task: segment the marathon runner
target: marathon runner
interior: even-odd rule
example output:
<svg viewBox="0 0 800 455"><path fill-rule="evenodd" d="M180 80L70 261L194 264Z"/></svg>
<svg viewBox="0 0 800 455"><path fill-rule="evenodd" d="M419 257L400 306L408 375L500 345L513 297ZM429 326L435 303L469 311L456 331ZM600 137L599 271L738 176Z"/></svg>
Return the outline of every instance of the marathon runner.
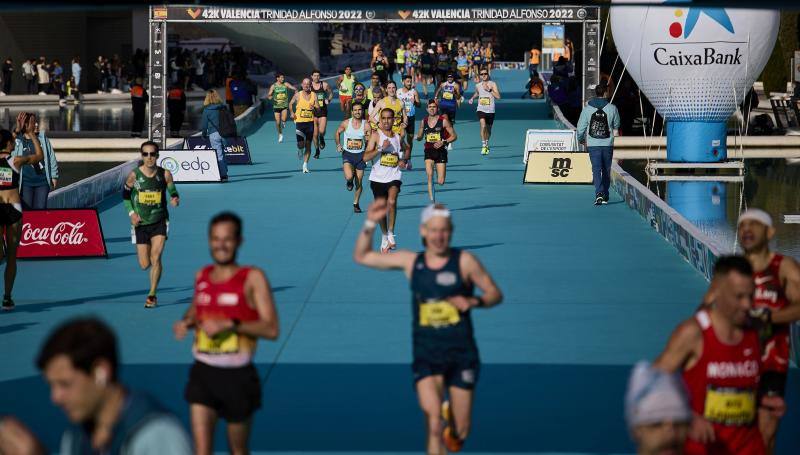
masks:
<svg viewBox="0 0 800 455"><path fill-rule="evenodd" d="M227 421L227 436L230 452L236 454L249 454L248 443L254 412L261 407L261 387L258 373L252 363L258 338L276 340L279 334L279 322L269 281L261 269L251 266L241 266L236 263L237 253L242 241L242 222L238 216L227 211L214 216L209 225L209 247L214 264L205 267L196 274L193 301L182 319L174 324L173 329L176 339L182 340L191 328L195 330L193 350L195 362L191 368L184 396L190 406L190 418L196 454L209 455L214 452L213 436L217 420L221 418Z"/></svg>
<svg viewBox="0 0 800 455"><path fill-rule="evenodd" d="M412 44L407 45L405 64L405 72L404 76L409 75L412 77L412 82L415 81L416 75L416 69L418 65L418 54L416 50L416 46Z"/></svg>
<svg viewBox="0 0 800 455"><path fill-rule="evenodd" d="M405 131L408 124L408 118L404 106L404 102L397 97L397 84L393 81L389 81L386 85L386 96L381 99L376 103L371 121L378 124L380 112L387 108L391 109L394 113L394 123L392 127L392 132L397 135L403 140L406 135ZM409 158L410 160L410 148L409 150Z"/></svg>
<svg viewBox="0 0 800 455"><path fill-rule="evenodd" d="M748 312L751 308L754 289L752 266L743 256L722 256L715 265L708 292L704 299L708 304L700 309L693 317L681 323L673 333L665 349L653 365L666 372L681 372L688 388L693 417L689 435L684 449L686 454L765 454L766 449L757 424L757 410L760 406L776 416L783 415L785 404L780 396L757 396L761 373L761 351L758 332L749 327Z"/></svg>
<svg viewBox="0 0 800 455"><path fill-rule="evenodd" d="M429 100L427 106L428 115L421 121L420 128L416 138L419 141L424 140L425 164L429 198L432 203L436 200L433 188L433 180L434 166L437 176L437 183L441 185L445 184L447 156L448 151L447 145L457 139L457 135L446 116L439 114L436 100Z"/></svg>
<svg viewBox="0 0 800 455"><path fill-rule="evenodd" d="M373 60L371 64L371 68L374 73L378 75L381 85L385 85L388 81L388 75L389 63L387 58L384 54L382 49L378 48L376 57Z"/></svg>
<svg viewBox="0 0 800 455"><path fill-rule="evenodd" d="M396 241L394 233L397 211L397 201L402 183L402 170L406 168L410 153L398 134L392 131L395 121L395 111L385 107L380 113L379 129L373 131L370 137L364 157L365 162L379 156L379 160L372 165L369 176L370 183L373 194L374 200L385 199L388 207L388 224L386 212L380 222L382 234L381 252L385 253L396 248Z"/></svg>
<svg viewBox="0 0 800 455"><path fill-rule="evenodd" d="M445 82L447 75L451 73L451 59L444 45L440 43L437 45L436 54L436 80L435 85L438 86Z"/></svg>
<svg viewBox="0 0 800 455"><path fill-rule="evenodd" d="M463 47L459 47L458 54L455 59L456 63L456 70L458 71L459 77L461 84L461 89L462 93L466 92L468 86L469 78L469 64L467 56Z"/></svg>
<svg viewBox="0 0 800 455"><path fill-rule="evenodd" d="M451 124L454 127L457 109L460 105L460 100L462 96L460 91L459 84L455 83L453 74L449 72L445 81L438 86L434 95L434 99L439 99L440 114L446 115ZM452 150L452 142L448 146L448 150Z"/></svg>
<svg viewBox="0 0 800 455"><path fill-rule="evenodd" d="M785 397L785 393L790 357L790 325L794 322L800 320L800 268L794 258L770 251L769 244L775 233L771 216L763 210L752 208L742 213L738 220L738 240L754 270L755 293L753 306L754 312L765 324L766 330L762 330L763 362L761 379L759 383L759 395ZM780 417L761 408L758 415L759 427L769 454L774 451L776 435L780 421Z"/></svg>
<svg viewBox="0 0 800 455"><path fill-rule="evenodd" d="M352 105L352 118L343 120L335 134L335 140L338 152L342 153L343 169L347 190L351 192L355 186L353 209L355 213L361 213L362 211L359 205L360 198L362 191L362 183L365 166L364 153L367 140L371 135L371 131L367 121L364 117L364 107L361 103Z"/></svg>
<svg viewBox="0 0 800 455"><path fill-rule="evenodd" d="M283 142L283 131L287 120L288 102L289 104L288 90L290 89L296 93L297 89L292 85L285 82L285 76L281 73L276 73L276 81L270 88L266 98L272 102L275 120L276 128L278 132L278 142Z"/></svg>
<svg viewBox="0 0 800 455"><path fill-rule="evenodd" d="M36 132L36 118L34 114L28 113L18 115L16 133L0 128L0 228L4 228L0 234L0 262L5 258L4 285L4 294L1 309L7 311L14 309L15 304L12 298L12 292L17 270L17 252L20 241L22 228L22 208L19 190L20 186L20 177L22 166L29 165L38 166L45 156ZM12 157L18 135L25 148L27 143L35 153Z"/></svg>
<svg viewBox="0 0 800 455"><path fill-rule="evenodd" d="M399 43L395 53L396 54L395 59L395 67L401 78L403 77L405 73L406 53L406 49L403 43Z"/></svg>
<svg viewBox="0 0 800 455"><path fill-rule="evenodd" d="M358 82L354 74L352 74L352 67L348 64L344 70L344 74L339 76L337 82L337 86L339 93L340 106L345 118L349 118L350 101L353 95L353 90L354 84Z"/></svg>
<svg viewBox="0 0 800 455"><path fill-rule="evenodd" d="M325 141L324 136L326 132L328 112L328 106L333 96L332 90L328 83L320 80L321 74L319 70L315 69L311 75L311 88L316 97L316 103L314 107L314 123L316 132L314 142L316 147L314 157L317 160L320 156L320 150L325 149Z"/></svg>
<svg viewBox="0 0 800 455"><path fill-rule="evenodd" d="M353 98L349 100L347 111L345 115L345 119L350 118L353 106L357 104L362 106L362 116L363 114L365 119L366 117L365 113L367 113L370 105L370 101L367 97L366 88L362 83L358 82L353 86Z"/></svg>
<svg viewBox="0 0 800 455"><path fill-rule="evenodd" d="M422 86L424 97L428 100L428 85L434 84L435 62L434 51L430 48L424 51L420 57L420 82Z"/></svg>
<svg viewBox="0 0 800 455"><path fill-rule="evenodd" d="M431 205L422 211L420 231L425 249L418 253L407 250L399 250L389 255L379 254L371 249L376 222L383 222L390 207L385 200L376 200L369 208L364 226L357 238L354 250L355 263L382 270L402 270L410 281L413 307L413 373L420 406L427 420L427 454L440 454L460 451L470 431L472 405L480 368L479 355L473 332L471 309L491 307L500 303L503 294L475 255L450 246L453 229L450 211L441 205ZM480 297L473 296L475 286L483 292Z"/></svg>
<svg viewBox="0 0 800 455"><path fill-rule="evenodd" d="M420 106L420 102L419 95L413 85L413 75L409 73L404 76L403 81L403 87L397 91L397 96L403 103L407 124L404 135L405 141L408 146L410 155L413 149L413 140L415 129L415 120L416 108Z"/></svg>
<svg viewBox="0 0 800 455"><path fill-rule="evenodd" d="M295 122L298 153L298 157L303 160L302 173L309 173L308 164L311 153L311 145L314 140L316 133L314 118L314 107L317 102L317 98L311 91L311 81L308 77L301 81L301 91L295 93L289 104L289 109L292 120Z"/></svg>
<svg viewBox="0 0 800 455"><path fill-rule="evenodd" d="M480 125L480 134L482 142L481 155L488 155L490 151L489 144L490 137L495 115L495 99L500 99L500 93L497 84L493 81L489 80L489 73L487 67L482 67L479 74L481 81L476 86L475 92L469 100L469 104L473 104L474 99L478 97L478 104L476 110Z"/></svg>
<svg viewBox="0 0 800 455"><path fill-rule="evenodd" d="M373 73L370 78L370 85L367 89L367 97L371 102L374 98L374 90L377 88L383 88L383 85L380 80L380 76L376 73Z"/></svg>
<svg viewBox="0 0 800 455"><path fill-rule="evenodd" d="M476 83L480 82L479 75L480 70L483 65L484 61L484 55L483 47L478 41L473 48L472 58L473 72L475 78L474 81Z"/></svg>
<svg viewBox="0 0 800 455"><path fill-rule="evenodd" d="M159 147L155 142L147 141L140 146L142 164L129 173L123 188L123 201L132 225L132 236L137 248L137 256L142 270L149 270L150 290L145 302L145 308L154 308L157 304L157 288L162 272L162 264L161 259L168 235L169 218L166 193L169 193L170 203L173 207L178 206L180 201L178 192L174 184L172 173L156 164L159 153Z"/></svg>
<svg viewBox="0 0 800 455"><path fill-rule="evenodd" d="M373 132L378 131L379 119L379 111L377 110L377 106L384 97L386 92L379 86L371 88L372 100L369 105L368 110L368 115L367 117L370 123L370 126Z"/></svg>
<svg viewBox="0 0 800 455"><path fill-rule="evenodd" d="M494 53L491 41L489 42L484 50L484 64L491 77L491 70L493 65Z"/></svg>

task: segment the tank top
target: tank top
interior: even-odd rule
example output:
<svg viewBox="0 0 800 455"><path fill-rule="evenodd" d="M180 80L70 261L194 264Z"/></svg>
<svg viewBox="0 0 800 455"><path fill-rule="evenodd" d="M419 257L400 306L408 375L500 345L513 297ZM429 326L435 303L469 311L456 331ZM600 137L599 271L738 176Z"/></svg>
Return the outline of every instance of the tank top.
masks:
<svg viewBox="0 0 800 455"><path fill-rule="evenodd" d="M454 81L453 83L445 82L442 89L441 94L441 98L440 105L444 104L450 106L456 106L456 101L455 97L456 95L456 84Z"/></svg>
<svg viewBox="0 0 800 455"><path fill-rule="evenodd" d="M352 96L353 92L353 87L355 83L355 76L351 75L349 78L345 74L339 87L339 96Z"/></svg>
<svg viewBox="0 0 800 455"><path fill-rule="evenodd" d="M248 304L244 289L244 285L251 268L247 267L242 267L227 281L215 283L211 281L210 274L215 266L211 265L203 268L195 283L194 303L196 311L196 319L199 321L215 319L237 319L243 322L248 321L254 321L259 319L258 312ZM238 334L232 331L223 332L211 337L198 328L195 333L193 351L195 359L208 365L225 368L232 368L244 366L250 363L255 352L256 344L256 339L246 335Z"/></svg>
<svg viewBox="0 0 800 455"><path fill-rule="evenodd" d="M478 94L478 103L476 109L478 112L491 113L495 113L495 99L493 95L491 90L487 90L483 87L483 83L477 83L476 86L476 90Z"/></svg>
<svg viewBox="0 0 800 455"><path fill-rule="evenodd" d="M708 311L699 311L695 317L702 330L703 344L701 357L695 365L683 372L683 378L688 388L692 410L711 422L715 430L716 442L704 447L697 442L687 438L685 449L685 453L714 453L763 454L763 442L756 423L757 413L757 391L760 372L760 349L757 332L745 329L742 341L735 345L724 344L716 337Z"/></svg>
<svg viewBox="0 0 800 455"><path fill-rule="evenodd" d="M461 312L445 300L449 297L458 296L472 297L473 287L464 282L460 270L460 262L461 250L452 249L447 262L441 269L436 270L429 268L425 262L424 252L419 252L413 264L410 286L412 294L413 322L413 342L414 358L423 357L432 362L439 359L446 361L454 350L468 352L477 357L477 346L474 340L470 311Z"/></svg>
<svg viewBox="0 0 800 455"><path fill-rule="evenodd" d="M407 117L414 117L416 112L415 98L416 90L413 88L409 90L403 89L397 91L397 96L403 103L405 111Z"/></svg>
<svg viewBox="0 0 800 455"><path fill-rule="evenodd" d="M450 59L448 55L444 53L440 54L437 54L437 69L440 71L447 71L450 67Z"/></svg>
<svg viewBox="0 0 800 455"><path fill-rule="evenodd" d="M315 88L315 84L312 82L311 86L312 90L312 93L314 93L316 98L316 108L321 109L327 108L325 103L326 99L326 92L324 88L324 83L322 82L319 83L319 88Z"/></svg>
<svg viewBox="0 0 800 455"><path fill-rule="evenodd" d="M468 69L468 64L467 57L465 56L457 56L456 59L456 65L458 70L462 72L466 72Z"/></svg>
<svg viewBox="0 0 800 455"><path fill-rule="evenodd" d="M474 64L479 65L483 63L483 58L480 50L478 49L477 49L473 51L472 59Z"/></svg>
<svg viewBox="0 0 800 455"><path fill-rule="evenodd" d="M20 174L18 169L13 165L13 158L7 156L0 159L0 191L4 190L19 189Z"/></svg>
<svg viewBox="0 0 800 455"><path fill-rule="evenodd" d="M343 134L343 149L348 152L353 153L363 153L366 144L365 129L366 120L362 119L361 122L360 128L356 129L353 125L353 118L348 121L347 127Z"/></svg>
<svg viewBox="0 0 800 455"><path fill-rule="evenodd" d="M400 138L396 133L390 137L386 136L382 130L378 130L379 138L378 136L379 159L373 165L370 171L369 180L373 182L382 183L388 183L394 181L400 181L402 177L402 173L399 166L400 154L402 153L400 145ZM390 145L387 149L380 150L385 140L389 139Z"/></svg>
<svg viewBox="0 0 800 455"><path fill-rule="evenodd" d="M368 118L370 122L371 128L374 130L378 130L378 126L377 123L376 123L371 120L372 119L377 108L377 104L379 100L374 100L374 99L369 102L368 113Z"/></svg>
<svg viewBox="0 0 800 455"><path fill-rule="evenodd" d="M489 48L486 48L485 51L485 60L487 63L491 63L493 59L493 50Z"/></svg>
<svg viewBox="0 0 800 455"><path fill-rule="evenodd" d="M314 117L313 113L314 105L316 99L313 93L313 91L309 99L304 91L298 94L298 98L296 104L296 118L295 123L299 123L312 122Z"/></svg>
<svg viewBox="0 0 800 455"><path fill-rule="evenodd" d="M754 299L754 308L768 308L773 312L787 306L789 302L780 280L780 266L783 259L782 255L775 253L767 267L762 271L754 273L755 290ZM788 372L790 351L790 324L773 324L773 334L764 341L763 356L763 370L784 373Z"/></svg>
<svg viewBox="0 0 800 455"><path fill-rule="evenodd" d="M377 73L382 73L386 71L386 66L385 68L384 60L380 58L377 58L373 61L375 62L374 71Z"/></svg>
<svg viewBox="0 0 800 455"><path fill-rule="evenodd" d="M427 150L434 150L434 143L435 143L441 140L445 140L449 137L447 131L444 127L443 124L445 116L438 114L436 124L432 127L429 126L428 121L430 117L426 116L423 122L423 130L424 148Z"/></svg>
<svg viewBox="0 0 800 455"><path fill-rule="evenodd" d="M384 107L391 109L394 113L394 117L393 130L396 134L400 134L400 125L403 119L404 102L398 98L392 100L387 96L384 100Z"/></svg>
<svg viewBox="0 0 800 455"><path fill-rule="evenodd" d="M405 49L399 47L396 51L396 60L395 60L397 64L404 64L405 62Z"/></svg>
<svg viewBox="0 0 800 455"><path fill-rule="evenodd" d="M273 87L273 109L284 109L288 108L288 87L282 84L278 84L276 83Z"/></svg>
<svg viewBox="0 0 800 455"><path fill-rule="evenodd" d="M164 169L160 167L156 167L156 174L152 177L147 177L138 166L134 169L135 181L131 196L131 201L133 209L141 219L140 225L149 225L157 223L164 219L169 218L166 200L166 183Z"/></svg>

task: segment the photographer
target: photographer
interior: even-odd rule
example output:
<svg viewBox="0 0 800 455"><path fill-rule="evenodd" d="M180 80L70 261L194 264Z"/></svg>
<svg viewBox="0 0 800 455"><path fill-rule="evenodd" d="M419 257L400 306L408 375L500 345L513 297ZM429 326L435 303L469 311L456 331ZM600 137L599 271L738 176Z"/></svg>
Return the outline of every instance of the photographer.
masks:
<svg viewBox="0 0 800 455"><path fill-rule="evenodd" d="M49 192L56 188L59 175L58 163L51 144L44 131L40 130L39 123L35 114L28 112L21 112L17 117L17 137L11 157L29 157L36 153L34 141L25 137L25 125L32 124L34 129L30 131L34 135L43 151L43 160L22 168L21 196L25 209L46 209Z"/></svg>

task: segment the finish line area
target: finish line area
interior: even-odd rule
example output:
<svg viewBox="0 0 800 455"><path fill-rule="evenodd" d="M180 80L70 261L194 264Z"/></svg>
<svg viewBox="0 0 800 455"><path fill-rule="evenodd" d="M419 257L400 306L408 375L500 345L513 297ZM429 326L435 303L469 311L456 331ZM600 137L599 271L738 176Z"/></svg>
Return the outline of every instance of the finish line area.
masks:
<svg viewBox="0 0 800 455"><path fill-rule="evenodd" d="M319 160L310 160L311 174L301 174L290 123L285 142L279 144L271 118L248 138L254 166L231 166L229 184L180 184L181 206L172 210L157 309L143 310L148 276L138 268L134 246L130 244L129 221L118 195L100 206L110 259L21 262L15 290L16 310L0 317L4 348L0 410L20 417L54 452L67 419L49 400L49 390L33 364L42 339L58 324L74 316L94 314L107 321L119 336L122 383L152 393L188 425L188 406L182 397L192 360L190 340L174 341L171 328L191 303L194 273L210 261L207 243L207 221L220 210L232 210L244 218L244 242L238 262L262 267L272 283L282 331L277 342L260 342L255 361L263 386L263 406L255 415L250 446L255 453L416 453L424 443L423 420L412 385L411 363L411 308L407 280L401 274L371 271L353 263L352 250L365 214L352 213L352 194L346 191L332 135L342 118L338 105L331 105L326 148ZM475 398L471 435L463 451L469 453L633 453L623 416L623 396L632 364L641 359L653 359L663 348L673 328L694 311L708 283L613 192L608 206L592 206L590 186L522 185L521 148L527 128L557 128L544 101L520 100L528 71L495 71L492 76L500 88L490 156L481 156L478 125L473 106L463 104L455 127L459 138L451 152L446 185L437 189L437 199L453 211L454 246L475 252L503 290L505 301L492 311L475 310L473 317L483 364ZM413 171L404 172L396 232L399 248L421 249L418 230L420 210L428 204L421 144L414 143ZM787 393L787 413L777 448L799 447L800 403L796 393ZM223 425L217 425L216 451L227 451ZM800 381L792 369L787 389L797 391ZM373 198L366 191L362 206L366 208Z"/></svg>

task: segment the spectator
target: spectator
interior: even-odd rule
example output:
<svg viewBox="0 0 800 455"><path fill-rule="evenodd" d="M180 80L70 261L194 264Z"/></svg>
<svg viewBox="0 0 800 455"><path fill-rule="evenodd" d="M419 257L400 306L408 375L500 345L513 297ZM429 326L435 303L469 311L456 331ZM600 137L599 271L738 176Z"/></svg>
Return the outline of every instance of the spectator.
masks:
<svg viewBox="0 0 800 455"><path fill-rule="evenodd" d="M617 108L605 98L608 88L602 84L598 84L595 88L596 97L590 100L585 108L581 112L577 127L577 138L580 143L586 143L592 165L593 181L595 189L595 205L607 204L609 199L610 171L612 161L614 137L618 132L620 125L620 120Z"/></svg>
<svg viewBox="0 0 800 455"><path fill-rule="evenodd" d="M49 89L50 83L50 77L46 62L44 57L40 57L39 61L36 65L38 87L39 95L46 95Z"/></svg>
<svg viewBox="0 0 800 455"><path fill-rule="evenodd" d="M33 58L28 60L24 61L22 65L23 76L26 81L26 93L30 95L35 93L36 83L36 72Z"/></svg>
<svg viewBox="0 0 800 455"><path fill-rule="evenodd" d="M76 81L74 76L71 76L67 82L66 87L66 94L67 98L72 97L76 102L80 102L80 92L78 87L78 83Z"/></svg>
<svg viewBox="0 0 800 455"><path fill-rule="evenodd" d="M664 453L682 453L692 418L686 388L680 376L660 371L644 361L636 364L631 373L625 397L625 413L628 427L641 455L654 455Z"/></svg>
<svg viewBox="0 0 800 455"><path fill-rule="evenodd" d="M130 92L133 112L133 120L131 134L132 137L141 137L141 134L144 127L146 106L149 99L149 96L145 88L143 87L141 78L136 78Z"/></svg>
<svg viewBox="0 0 800 455"><path fill-rule="evenodd" d="M568 59L561 55L556 61L553 66L553 75L557 75L564 78L568 78L571 72L571 65Z"/></svg>
<svg viewBox="0 0 800 455"><path fill-rule="evenodd" d="M3 87L0 91L5 94L9 94L11 93L13 68L13 61L10 56L5 61L2 66L2 71Z"/></svg>
<svg viewBox="0 0 800 455"><path fill-rule="evenodd" d="M567 92L567 85L561 76L553 75L550 79L548 85L548 95L552 103L560 107L564 105L568 101Z"/></svg>
<svg viewBox="0 0 800 455"><path fill-rule="evenodd" d="M98 83L98 93L108 92L108 84L107 71L105 63L103 56L98 56L97 60L94 62L94 66Z"/></svg>
<svg viewBox="0 0 800 455"><path fill-rule="evenodd" d="M57 60L53 60L52 67L52 85L51 92L53 93L60 94L60 92L63 92L63 68L60 64L60 61L56 59Z"/></svg>
<svg viewBox="0 0 800 455"><path fill-rule="evenodd" d="M31 117L35 123L34 132L37 136L43 152L43 160L36 164L24 166L21 170L22 182L20 189L20 196L25 207L31 209L46 209L49 192L56 188L59 176L59 166L52 146L34 113L27 112L21 112L17 118L18 131ZM32 140L26 138L18 134L12 156L31 156L36 154L35 145Z"/></svg>
<svg viewBox="0 0 800 455"><path fill-rule="evenodd" d="M168 93L167 100L167 105L169 117L171 134L172 137L179 137L181 126L184 120L186 105L186 98L184 90L177 84L173 84Z"/></svg>
<svg viewBox="0 0 800 455"><path fill-rule="evenodd" d="M219 131L220 118L225 110L225 106L223 103L216 90L209 90L205 98L200 131L203 136L208 138L217 155L221 179L226 182L228 178L227 167L224 158L224 140Z"/></svg>
<svg viewBox="0 0 800 455"><path fill-rule="evenodd" d="M71 71L76 90L80 83L80 78L82 69L80 65L80 60L78 56L77 56L72 59Z"/></svg>
<svg viewBox="0 0 800 455"><path fill-rule="evenodd" d="M59 452L63 455L77 455L97 453L140 455L159 453L186 455L191 453L190 440L179 420L147 394L130 390L119 382L117 342L113 333L107 325L95 318L73 319L56 328L45 342L35 362L51 389L50 396L54 403L63 410L72 425L63 432ZM44 453L43 447L31 431L12 416L0 420L0 443L9 445L0 447L1 453Z"/></svg>
<svg viewBox="0 0 800 455"><path fill-rule="evenodd" d="M232 74L229 74L225 81L225 101L227 105L230 112L234 112L233 103L233 96L231 90L231 83L233 82L234 78ZM234 67L233 70L238 71L236 67Z"/></svg>
<svg viewBox="0 0 800 455"><path fill-rule="evenodd" d="M523 99L527 98L530 99L540 99L544 97L544 83L540 77L538 71L533 71L530 79L526 85L526 92L522 96Z"/></svg>
<svg viewBox="0 0 800 455"><path fill-rule="evenodd" d="M237 117L243 113L253 104L254 88L252 83L242 74L234 75L234 78L230 85L232 97L233 111L234 117Z"/></svg>

